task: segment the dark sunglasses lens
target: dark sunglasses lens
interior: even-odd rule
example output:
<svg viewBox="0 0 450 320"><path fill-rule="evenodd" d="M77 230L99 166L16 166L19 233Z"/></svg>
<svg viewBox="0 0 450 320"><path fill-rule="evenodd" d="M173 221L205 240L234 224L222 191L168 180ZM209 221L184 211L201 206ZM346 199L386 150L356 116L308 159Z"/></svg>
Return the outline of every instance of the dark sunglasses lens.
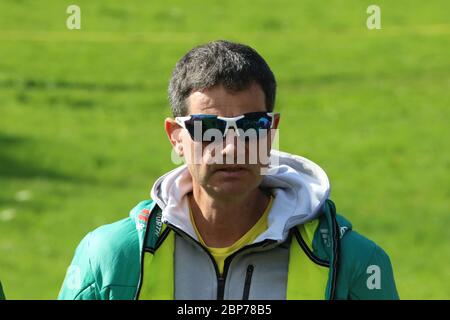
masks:
<svg viewBox="0 0 450 320"><path fill-rule="evenodd" d="M263 114L259 113L252 114L248 114L243 118L237 121L237 127L245 132L249 133L254 132L258 137L261 133L263 134L267 134L267 130L271 128L271 117L264 113Z"/></svg>
<svg viewBox="0 0 450 320"><path fill-rule="evenodd" d="M211 129L219 130L222 136L225 130L226 126L225 121L218 119L217 120L217 116L211 115L193 115L190 119L185 122L187 130L189 131L190 135L193 140L198 142L202 142L206 132ZM214 132L210 132L209 135L214 136ZM196 129L200 132L195 132L196 127L202 130Z"/></svg>

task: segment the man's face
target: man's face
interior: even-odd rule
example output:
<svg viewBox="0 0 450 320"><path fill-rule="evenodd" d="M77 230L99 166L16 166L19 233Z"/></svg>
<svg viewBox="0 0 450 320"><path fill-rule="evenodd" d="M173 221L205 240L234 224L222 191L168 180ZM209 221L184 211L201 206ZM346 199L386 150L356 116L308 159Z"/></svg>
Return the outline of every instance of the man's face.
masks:
<svg viewBox="0 0 450 320"><path fill-rule="evenodd" d="M252 162L249 152L258 153L260 149L265 151L265 157L270 151L270 135L264 138L252 139L246 142L240 141L233 129L229 130L226 137L215 142L199 142L193 141L187 130L181 128L171 120L166 119L166 129L173 145L184 156L194 184L198 184L210 194L224 198L241 197L258 187L262 181L261 170L262 166L260 157L256 155L258 160ZM259 85L254 84L241 91L230 91L221 86L217 86L203 90L192 92L188 98L189 114L208 114L231 118L252 112L266 112L264 93ZM178 126L177 130L170 130L174 125ZM172 125L168 125L167 121L171 121ZM195 152L197 152L196 158L194 162ZM264 148L259 147L264 144Z"/></svg>

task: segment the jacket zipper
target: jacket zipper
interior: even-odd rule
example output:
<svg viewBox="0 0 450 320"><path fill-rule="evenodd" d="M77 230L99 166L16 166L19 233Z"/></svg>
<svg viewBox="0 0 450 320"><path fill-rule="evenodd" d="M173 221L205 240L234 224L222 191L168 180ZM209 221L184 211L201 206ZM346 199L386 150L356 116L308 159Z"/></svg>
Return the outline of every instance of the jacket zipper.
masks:
<svg viewBox="0 0 450 320"><path fill-rule="evenodd" d="M225 282L225 278L224 278L221 276L220 275L217 279L217 300L224 300Z"/></svg>
<svg viewBox="0 0 450 320"><path fill-rule="evenodd" d="M229 267L234 257L235 257L242 252L246 250L252 249L258 247L264 247L271 243L275 243L277 241L273 240L267 239L263 241L249 245L243 247L231 255L226 258L224 262L224 271L222 275L221 275L218 267L216 262L214 258L208 250L207 248L206 248L187 233L176 227L171 224L167 224L167 228L168 226L180 235L183 235L187 237L200 247L206 252L214 266L216 274L217 282L217 300L224 300L224 296L226 279Z"/></svg>
<svg viewBox="0 0 450 320"><path fill-rule="evenodd" d="M225 283L225 280L227 276L228 271L232 261L236 256L247 250L248 250L260 247L265 247L269 245L270 244L276 243L277 241L269 239L267 239L260 242L248 245L243 247L235 252L231 255L226 258L224 262L224 271L222 276L223 284L222 291L218 291L218 297L221 297L222 300L224 296Z"/></svg>
<svg viewBox="0 0 450 320"><path fill-rule="evenodd" d="M254 269L254 266L252 265L248 265L245 280L244 285L244 289L243 296L242 300L248 300L249 298L250 287L253 273Z"/></svg>

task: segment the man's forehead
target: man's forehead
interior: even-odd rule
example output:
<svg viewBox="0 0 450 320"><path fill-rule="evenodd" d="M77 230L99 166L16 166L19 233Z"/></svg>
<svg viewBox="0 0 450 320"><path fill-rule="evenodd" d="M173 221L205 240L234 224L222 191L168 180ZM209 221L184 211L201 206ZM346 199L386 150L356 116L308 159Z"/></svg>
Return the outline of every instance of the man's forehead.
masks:
<svg viewBox="0 0 450 320"><path fill-rule="evenodd" d="M222 86L217 86L205 89L193 91L188 98L189 114L197 114L201 113L206 114L213 114L231 117L245 113L266 110L265 103L265 97L264 93L259 85L255 84L250 86L244 90L236 91L229 90Z"/></svg>

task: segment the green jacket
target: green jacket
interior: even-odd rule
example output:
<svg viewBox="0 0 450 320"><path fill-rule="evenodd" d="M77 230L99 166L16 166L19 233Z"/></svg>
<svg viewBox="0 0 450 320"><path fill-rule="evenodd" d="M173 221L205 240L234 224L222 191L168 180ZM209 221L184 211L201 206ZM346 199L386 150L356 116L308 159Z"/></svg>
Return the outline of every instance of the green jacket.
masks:
<svg viewBox="0 0 450 320"><path fill-rule="evenodd" d="M87 235L78 246L59 295L58 299L135 299L139 289L141 274L141 260L145 248L154 247L157 240L151 237L144 242L146 230L153 234L157 226L143 221L141 212L146 210L154 212L156 205L154 201L148 200L140 203L130 212L130 217L111 224L100 227ZM334 299L399 299L397 292L390 261L386 253L378 246L352 229L352 225L340 215L336 215L337 225L333 227L333 216L334 204L328 200L325 205L314 232L312 243L312 258L330 264L334 257L333 250L339 250L339 257L335 287ZM339 238L337 249L333 246L338 234ZM333 271L329 273L331 281Z"/></svg>

